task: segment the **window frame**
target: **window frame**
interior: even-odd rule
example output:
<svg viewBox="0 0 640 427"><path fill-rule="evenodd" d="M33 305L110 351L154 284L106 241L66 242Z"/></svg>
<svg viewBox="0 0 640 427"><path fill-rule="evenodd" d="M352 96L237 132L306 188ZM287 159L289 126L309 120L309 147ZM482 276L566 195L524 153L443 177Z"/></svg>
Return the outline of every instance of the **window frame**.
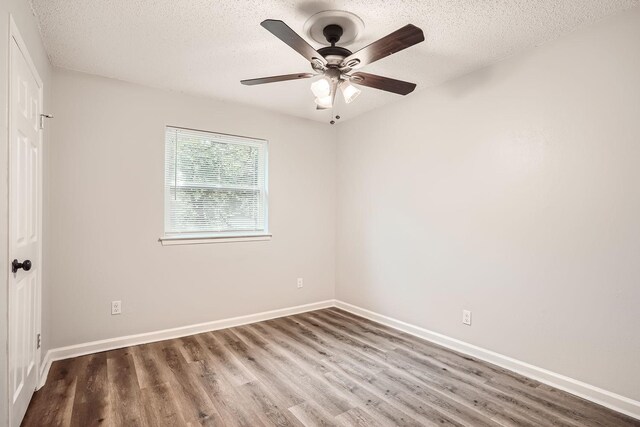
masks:
<svg viewBox="0 0 640 427"><path fill-rule="evenodd" d="M163 182L163 232L158 241L164 246L171 245L215 243L257 241L270 240L272 236L269 231L269 143L267 139L230 134L167 124L164 128ZM206 134L217 135L226 139L237 140L239 145L263 145L264 179L263 193L262 197L264 206L264 230L255 231L242 231L168 232L168 217L170 197L166 183L167 165L167 129L174 129L198 132Z"/></svg>

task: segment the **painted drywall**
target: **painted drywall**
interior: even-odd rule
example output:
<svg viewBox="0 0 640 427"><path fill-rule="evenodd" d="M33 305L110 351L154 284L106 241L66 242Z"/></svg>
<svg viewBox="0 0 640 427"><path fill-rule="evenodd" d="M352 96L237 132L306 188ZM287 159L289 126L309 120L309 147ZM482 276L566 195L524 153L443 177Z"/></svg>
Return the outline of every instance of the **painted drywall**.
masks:
<svg viewBox="0 0 640 427"><path fill-rule="evenodd" d="M330 299L334 296L335 268L335 195L336 157L335 130L328 125L268 112L249 107L149 88L110 79L56 69L54 73L54 124L55 146L50 154L51 238L56 247L49 254L52 314L51 318L52 346L58 347L223 319ZM222 243L163 247L157 240L163 233L164 138L165 124L267 139L269 143L269 225L273 238L269 241ZM123 313L114 317L109 313L112 300L121 300ZM304 277L304 288L297 289L297 277Z"/></svg>
<svg viewBox="0 0 640 427"><path fill-rule="evenodd" d="M7 280L9 275L8 268L8 136L8 74L9 24L11 15L26 45L43 82L45 90L43 96L45 109L50 105L49 91L51 87L51 66L41 41L36 20L32 13L28 2L23 0L3 0L0 4L0 101L0 158L0 292L2 296L0 300L0 425L8 425L7 390L8 385L7 370L7 328L8 310L7 303L8 297ZM48 306L43 304L43 356L48 348ZM45 132L43 136L45 159L48 154L47 146L50 139L50 134ZM43 284L44 298L48 297L46 284ZM47 189L45 185L44 193L46 210ZM43 274L47 268L43 263ZM46 233L44 239L46 244Z"/></svg>
<svg viewBox="0 0 640 427"><path fill-rule="evenodd" d="M640 95L640 9L636 8L554 42L438 87L420 91L394 104L338 126L337 299L524 361L640 401L640 337L638 315L640 300ZM472 310L472 326L462 325L462 309Z"/></svg>

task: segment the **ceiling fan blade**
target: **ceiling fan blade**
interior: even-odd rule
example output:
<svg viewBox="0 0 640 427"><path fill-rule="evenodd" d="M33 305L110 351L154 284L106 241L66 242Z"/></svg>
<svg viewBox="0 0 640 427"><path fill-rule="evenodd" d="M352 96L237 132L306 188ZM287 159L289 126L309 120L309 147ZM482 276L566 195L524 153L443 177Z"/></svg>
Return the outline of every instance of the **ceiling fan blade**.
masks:
<svg viewBox="0 0 640 427"><path fill-rule="evenodd" d="M291 80L311 78L316 74L308 73L298 73L296 74L292 74L276 76L267 77L251 79L241 80L242 85L257 85L261 84L278 82Z"/></svg>
<svg viewBox="0 0 640 427"><path fill-rule="evenodd" d="M392 33L374 42L345 58L341 63L341 67L347 67L352 69L356 69L412 46L425 40L423 32L421 29L411 24L409 24Z"/></svg>
<svg viewBox="0 0 640 427"><path fill-rule="evenodd" d="M262 26L299 53L310 62L319 61L322 65L326 65L327 63L323 56L321 55L301 37L281 20L275 20L269 19L262 22L261 25Z"/></svg>
<svg viewBox="0 0 640 427"><path fill-rule="evenodd" d="M408 82L362 72L356 72L351 75L350 82L355 84L369 87L394 93L402 95L406 95L412 92L416 88L416 84Z"/></svg>

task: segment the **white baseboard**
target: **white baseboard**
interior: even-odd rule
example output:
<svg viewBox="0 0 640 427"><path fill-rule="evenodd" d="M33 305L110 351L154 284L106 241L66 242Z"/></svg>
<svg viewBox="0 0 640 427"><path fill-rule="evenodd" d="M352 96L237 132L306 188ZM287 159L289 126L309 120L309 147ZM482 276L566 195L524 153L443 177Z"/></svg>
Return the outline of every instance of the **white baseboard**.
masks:
<svg viewBox="0 0 640 427"><path fill-rule="evenodd" d="M39 389L45 384L51 365L55 361L104 351L187 336L195 334L238 326L330 307L336 307L365 318L407 333L456 351L496 365L591 401L640 420L640 402L586 383L571 378L456 339L338 300L327 300L319 302L243 316L152 332L126 336L48 350L41 365Z"/></svg>
<svg viewBox="0 0 640 427"><path fill-rule="evenodd" d="M108 339L52 349L48 350L41 365L40 379L38 389L45 385L52 362L56 361L126 347L171 339L258 322L291 315L335 306L333 299L319 302L253 314L192 325Z"/></svg>
<svg viewBox="0 0 640 427"><path fill-rule="evenodd" d="M459 352L493 364L554 387L640 420L640 402L586 383L568 377L465 342L389 317L365 309L336 299L335 306L351 313L407 333Z"/></svg>

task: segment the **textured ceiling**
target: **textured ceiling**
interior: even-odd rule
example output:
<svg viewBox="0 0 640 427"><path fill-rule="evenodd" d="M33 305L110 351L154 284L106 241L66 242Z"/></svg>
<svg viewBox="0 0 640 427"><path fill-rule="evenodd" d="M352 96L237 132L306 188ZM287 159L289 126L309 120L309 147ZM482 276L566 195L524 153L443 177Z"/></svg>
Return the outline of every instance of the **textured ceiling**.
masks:
<svg viewBox="0 0 640 427"><path fill-rule="evenodd" d="M52 63L56 66L166 89L258 106L306 118L327 121L331 113L316 111L309 80L293 81L250 87L239 84L241 79L311 71L307 61L260 26L262 20L269 18L282 20L302 35L304 23L308 17L320 11L334 9L351 11L361 17L365 24L364 34L347 47L353 51L409 23L422 27L426 38L425 42L365 67L363 71L415 82L420 90L488 65L512 54L554 39L563 34L617 12L639 4L640 0L408 0L307 1L265 0L259 1L227 0L32 0L33 8L40 22L44 43ZM338 106L337 112L347 119L402 97L364 87L359 99L347 106Z"/></svg>

